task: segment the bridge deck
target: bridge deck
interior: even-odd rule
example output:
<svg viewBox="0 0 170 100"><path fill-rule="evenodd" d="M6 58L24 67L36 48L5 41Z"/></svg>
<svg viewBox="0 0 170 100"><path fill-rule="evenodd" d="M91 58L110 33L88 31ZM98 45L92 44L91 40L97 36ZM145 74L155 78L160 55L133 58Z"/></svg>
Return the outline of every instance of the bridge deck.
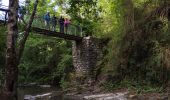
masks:
<svg viewBox="0 0 170 100"><path fill-rule="evenodd" d="M70 32L68 32L69 34L62 33L54 31L44 29L38 26L42 26L40 24L42 23L38 23L38 25L36 26L32 25L34 24L32 23L31 31L34 31L35 33L44 35L56 37L65 39L70 40L78 41L82 40L83 36L82 38L82 34L81 32L81 36L71 35ZM4 8L0 8L0 11L6 12L6 14L9 10L10 9ZM1 26L3 22L4 24L8 22L3 21L5 20L0 19ZM74 30L76 31L79 29ZM38 19L41 20L43 19ZM70 24L69 26L71 26Z"/></svg>
<svg viewBox="0 0 170 100"><path fill-rule="evenodd" d="M69 40L79 41L82 40L82 37L72 35L58 32L48 30L35 27L32 27L31 30L38 34L46 35L49 36L61 38Z"/></svg>
<svg viewBox="0 0 170 100"><path fill-rule="evenodd" d="M58 32L54 31L52 31L48 30L35 27L31 27L31 31L34 31L35 33L44 35L49 36L61 38L68 40L81 41L83 37L72 35ZM0 20L0 23L5 23L5 21L4 20Z"/></svg>

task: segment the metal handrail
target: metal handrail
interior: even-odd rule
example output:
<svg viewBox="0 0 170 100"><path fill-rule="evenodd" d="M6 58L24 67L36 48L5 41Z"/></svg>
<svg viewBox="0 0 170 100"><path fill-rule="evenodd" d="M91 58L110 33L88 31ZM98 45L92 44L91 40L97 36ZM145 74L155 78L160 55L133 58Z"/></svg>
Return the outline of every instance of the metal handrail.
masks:
<svg viewBox="0 0 170 100"><path fill-rule="evenodd" d="M0 8L8 8L8 6L0 4Z"/></svg>
<svg viewBox="0 0 170 100"><path fill-rule="evenodd" d="M66 34L78 36L83 37L82 27L80 25L76 25L71 23L68 25L67 31L66 33L66 28L64 25L64 34ZM35 16L34 20L32 24L33 27L35 27L48 30L53 31L55 30L52 30L52 26L53 26L51 21L50 20L49 26L45 26L45 21L43 17L44 16ZM60 27L61 27L59 23L59 19L57 19L57 23L55 29L56 32L59 32L60 31ZM24 19L27 23L28 21L29 15L26 15Z"/></svg>
<svg viewBox="0 0 170 100"><path fill-rule="evenodd" d="M57 19L57 23L55 29L53 30L52 29L53 26L51 20L48 26L45 26L45 19L44 21L43 16L35 16L33 21L32 26L35 27L48 30L52 31L54 31L59 32L60 30L61 24L59 24L59 19ZM66 29L66 26L64 26L63 31L65 31L61 33L72 35L83 37L82 27L79 25L77 25L70 23ZM1 10L0 11L4 11L5 12L4 16L5 15L3 18L1 14L0 16L0 19L5 21L5 23L7 19L7 15L8 9L3 8L3 6L6 7L8 7L4 5L0 5L0 9L3 9ZM25 15L24 19L22 19L22 21L19 17L19 22L23 21L24 20L24 22L28 22L29 16L30 15Z"/></svg>

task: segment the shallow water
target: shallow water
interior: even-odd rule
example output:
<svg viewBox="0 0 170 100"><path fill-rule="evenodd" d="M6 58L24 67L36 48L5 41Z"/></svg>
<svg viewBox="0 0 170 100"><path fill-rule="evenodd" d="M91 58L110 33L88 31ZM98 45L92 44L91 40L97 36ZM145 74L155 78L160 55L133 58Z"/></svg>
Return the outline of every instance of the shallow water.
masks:
<svg viewBox="0 0 170 100"><path fill-rule="evenodd" d="M37 100L72 100L70 99L64 99L61 93L61 90L59 88L53 87L40 87L37 86L33 87L19 87L18 90L18 100L24 100L24 97L27 95L35 96L49 93L52 93L52 95L50 99L48 95L48 98L46 97L44 97L40 99L34 99Z"/></svg>

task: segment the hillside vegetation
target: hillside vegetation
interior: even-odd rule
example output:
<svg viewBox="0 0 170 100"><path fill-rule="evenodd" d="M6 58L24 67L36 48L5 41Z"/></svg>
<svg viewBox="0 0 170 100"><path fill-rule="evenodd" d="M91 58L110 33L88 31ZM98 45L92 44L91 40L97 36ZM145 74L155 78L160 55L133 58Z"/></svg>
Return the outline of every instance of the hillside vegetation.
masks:
<svg viewBox="0 0 170 100"><path fill-rule="evenodd" d="M96 64L96 83L108 90L111 90L115 88L126 87L130 87L141 90L148 91L154 91L163 90L169 85L170 79L170 21L170 11L169 7L170 3L168 0L78 0L52 0L55 2L41 0L39 3L36 15L39 16L43 16L48 10L52 16L54 14L58 17L62 14L66 17L70 18L72 23L76 25L81 25L85 34L88 35L99 38L109 38L110 40L105 47L103 54L104 54L104 58ZM73 81L75 77L74 68L72 62L72 43L68 41L57 38L39 35L32 32L27 40L24 51L23 56L18 67L19 69L19 84L26 84L34 82L41 84L50 84L60 86L64 89L68 88L73 85ZM6 39L7 27L2 25L0 27L0 82L2 86L4 78L5 55L6 43ZM31 12L33 7L33 1L28 3L30 4L25 6L28 11L27 13ZM22 38L22 32L24 28L19 24L19 31L18 38ZM58 10L55 10L55 6L57 6ZM27 21L27 14L25 18Z"/></svg>

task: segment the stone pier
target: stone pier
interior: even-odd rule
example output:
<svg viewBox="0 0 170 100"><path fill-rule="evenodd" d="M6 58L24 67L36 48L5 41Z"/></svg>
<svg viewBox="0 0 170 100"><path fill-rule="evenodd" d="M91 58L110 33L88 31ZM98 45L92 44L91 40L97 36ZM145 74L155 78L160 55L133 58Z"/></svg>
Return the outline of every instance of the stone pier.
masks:
<svg viewBox="0 0 170 100"><path fill-rule="evenodd" d="M83 41L79 41L73 42L72 50L73 60L73 64L75 68L76 76L79 77L83 77L83 79L84 82L81 83L87 83L91 82L90 83L94 81L94 72L96 65L97 61L101 60L102 56L103 56L102 53L102 44L101 40L100 40L96 38L89 37L85 37L81 40Z"/></svg>

